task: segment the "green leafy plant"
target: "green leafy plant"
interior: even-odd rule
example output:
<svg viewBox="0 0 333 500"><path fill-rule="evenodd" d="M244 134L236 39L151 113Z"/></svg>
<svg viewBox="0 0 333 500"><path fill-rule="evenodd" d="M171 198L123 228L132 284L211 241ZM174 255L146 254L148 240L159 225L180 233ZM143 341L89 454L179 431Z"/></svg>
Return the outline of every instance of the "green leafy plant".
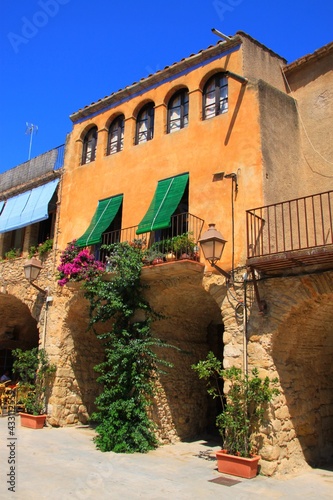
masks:
<svg viewBox="0 0 333 500"><path fill-rule="evenodd" d="M44 242L39 244L37 250L38 253L40 258L41 258L50 251L52 250L53 246L53 239L47 238Z"/></svg>
<svg viewBox="0 0 333 500"><path fill-rule="evenodd" d="M38 247L36 246L32 246L29 248L28 257L29 259L33 258L37 253L38 251Z"/></svg>
<svg viewBox="0 0 333 500"><path fill-rule="evenodd" d="M184 233L177 236L172 237L169 241L169 246L171 251L175 252L178 259L184 254L191 256L194 251L195 243L191 233Z"/></svg>
<svg viewBox="0 0 333 500"><path fill-rule="evenodd" d="M44 349L32 348L34 349L24 351L20 349L16 349L12 351L14 359L13 368L13 372L20 378L20 386L26 388L26 395L22 400L26 413L34 415L39 415L45 413L45 392L51 380L53 374L56 370L56 366L49 362L47 353Z"/></svg>
<svg viewBox="0 0 333 500"><path fill-rule="evenodd" d="M148 415L155 392L155 381L162 366L172 366L167 362L160 359L156 353L156 349L167 346L164 342L152 336L151 323L159 318L143 297L143 286L140 280L143 253L140 245L132 246L126 243L119 243L114 245L104 246L109 255L109 262L113 272L112 281L105 281L98 275L93 279L84 283L85 295L90 303L90 323L97 336L104 345L105 355L103 362L95 367L99 375L97 380L103 387L101 394L96 398L97 411L91 416L97 425L96 429L97 433L95 440L98 450L109 451L130 453L135 452L146 452L158 445L155 433L155 427ZM112 320L112 329L104 333L97 335L95 325Z"/></svg>
<svg viewBox="0 0 333 500"><path fill-rule="evenodd" d="M223 448L230 454L248 457L255 452L255 438L259 431L261 425L265 424L265 413L268 404L279 392L275 386L277 379L271 380L267 377L260 379L258 370L254 368L251 375L243 374L241 369L234 367L223 369L221 360L220 362L211 351L205 359L192 366L200 378L206 381L208 393L214 398L220 398L222 406L222 412L217 416L216 423L223 440ZM221 390L221 383L228 384L228 394L224 397Z"/></svg>
<svg viewBox="0 0 333 500"><path fill-rule="evenodd" d="M53 239L48 239L41 243L37 246L30 246L28 254L28 258L32 258L38 254L39 258L43 258L53 247Z"/></svg>
<svg viewBox="0 0 333 500"><path fill-rule="evenodd" d="M5 258L9 260L12 259L14 259L20 257L21 253L21 251L22 250L13 248L14 249L11 249L7 252L5 254Z"/></svg>
<svg viewBox="0 0 333 500"><path fill-rule="evenodd" d="M158 250L153 248L153 247L151 248L146 250L144 253L143 259L145 263L149 264L153 264L155 260L156 261L164 261L164 259L165 255L161 252Z"/></svg>

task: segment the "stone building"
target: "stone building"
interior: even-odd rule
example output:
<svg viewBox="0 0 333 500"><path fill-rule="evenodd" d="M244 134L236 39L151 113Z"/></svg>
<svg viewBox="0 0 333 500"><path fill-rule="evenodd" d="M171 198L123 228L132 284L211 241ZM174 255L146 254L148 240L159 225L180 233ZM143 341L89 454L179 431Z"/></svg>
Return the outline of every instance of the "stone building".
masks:
<svg viewBox="0 0 333 500"><path fill-rule="evenodd" d="M57 216L59 197L59 184L63 167L64 157L64 146L61 146L28 161L0 175L0 212L1 216L0 229L0 370L12 369L12 358L11 351L16 348L27 349L38 346L38 342L43 342L43 326L46 318L44 296L38 289L33 287L25 280L22 257L27 257L33 247L37 249L40 244L52 239L57 231ZM41 274L42 292L54 282L54 277L56 258L49 255Z"/></svg>
<svg viewBox="0 0 333 500"><path fill-rule="evenodd" d="M148 246L170 236L190 232L196 244L195 251L185 259L143 267L142 280L149 285L146 293L151 305L165 317L154 325L156 335L182 349L167 354L175 367L160 379L160 391L154 407L154 418L159 426L159 436L164 442L193 437L212 427L216 411L190 366L212 350L222 359L225 367L236 365L247 371L256 366L262 375L278 377L281 391L271 408L272 420L269 433L262 435L261 466L264 474L281 473L332 459L333 447L332 424L333 416L332 325L333 254L331 198L332 180L332 77L333 43L288 65L284 59L242 31L234 36L167 67L72 114L73 129L68 138L60 188L53 250L45 262L37 285L48 288L48 299L41 306L44 313L34 314L38 297L29 284L22 284L18 269L22 269L22 259L0 262L3 292L0 296L0 314L7 318L10 300L30 310L35 329L39 328L39 342L44 345L57 365L56 379L48 403L50 425L63 425L86 422L94 407L94 400L98 389L93 368L103 356L99 342L88 329L88 308L80 289L57 286L55 275L59 253L73 238L102 258L101 243L139 239ZM223 273L204 259L198 241L212 221L228 241L218 266ZM5 201L0 221L14 192L1 192L0 200ZM4 240L13 229L3 226L0 248L6 249Z"/></svg>

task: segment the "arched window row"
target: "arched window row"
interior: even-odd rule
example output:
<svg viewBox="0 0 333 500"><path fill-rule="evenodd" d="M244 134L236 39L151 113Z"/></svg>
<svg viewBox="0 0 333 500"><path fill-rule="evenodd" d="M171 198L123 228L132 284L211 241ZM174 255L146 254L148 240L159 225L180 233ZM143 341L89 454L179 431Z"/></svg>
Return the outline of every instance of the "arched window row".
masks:
<svg viewBox="0 0 333 500"><path fill-rule="evenodd" d="M203 89L202 104L202 114L203 120L209 119L224 113L228 112L228 80L224 73L216 73L206 83ZM188 126L189 120L189 93L187 88L182 88L173 94L168 102L167 109L167 125L166 129L167 133L172 133ZM152 101L142 107L139 111L136 119L135 144L140 144L152 140L154 136L154 123L155 105ZM123 151L124 142L125 116L122 114L116 117L111 123L108 129L108 138L107 142L106 155L110 155ZM85 164L95 160L97 141L97 127L93 126L86 134L83 141L82 164Z"/></svg>

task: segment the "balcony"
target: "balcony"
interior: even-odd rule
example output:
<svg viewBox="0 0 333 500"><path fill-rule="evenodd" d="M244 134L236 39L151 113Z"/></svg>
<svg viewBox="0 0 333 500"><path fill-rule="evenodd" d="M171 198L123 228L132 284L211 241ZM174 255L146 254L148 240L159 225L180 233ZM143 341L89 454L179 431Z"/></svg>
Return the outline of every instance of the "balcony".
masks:
<svg viewBox="0 0 333 500"><path fill-rule="evenodd" d="M203 220L189 213L184 213L171 217L171 227L162 230L149 232L138 235L136 233L138 226L134 226L102 234L102 245L109 245L121 242L127 242L143 249L146 255L145 265L162 264L170 261L181 260L189 260L200 261L198 241L201 235L204 222ZM98 259L104 262L107 262L108 252L104 249L100 249L97 255Z"/></svg>
<svg viewBox="0 0 333 500"><path fill-rule="evenodd" d="M316 266L316 269L326 269L333 268L332 204L333 200L333 191L325 192L253 209L246 211L247 239L247 265L267 274L276 274L280 272L298 272L304 268Z"/></svg>

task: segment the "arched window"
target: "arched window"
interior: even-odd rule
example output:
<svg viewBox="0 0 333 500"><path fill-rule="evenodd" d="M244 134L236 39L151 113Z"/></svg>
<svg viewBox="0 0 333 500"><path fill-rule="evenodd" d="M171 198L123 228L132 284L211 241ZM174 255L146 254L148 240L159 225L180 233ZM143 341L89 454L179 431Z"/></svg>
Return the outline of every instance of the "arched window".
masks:
<svg viewBox="0 0 333 500"><path fill-rule="evenodd" d="M123 150L124 131L124 127L125 121L124 115L119 115L111 124L109 130L108 136L107 155L113 154Z"/></svg>
<svg viewBox="0 0 333 500"><path fill-rule="evenodd" d="M189 102L189 95L187 90L182 89L173 96L170 100L168 106L168 117L167 132L171 133L187 126L188 124Z"/></svg>
<svg viewBox="0 0 333 500"><path fill-rule="evenodd" d="M136 138L135 143L138 144L149 141L153 138L154 128L154 103L149 103L143 107L138 115L136 125Z"/></svg>
<svg viewBox="0 0 333 500"><path fill-rule="evenodd" d="M224 73L218 73L208 80L204 88L203 97L203 119L211 118L226 112L228 111L228 82L226 77Z"/></svg>
<svg viewBox="0 0 333 500"><path fill-rule="evenodd" d="M95 160L96 153L97 139L97 127L95 126L88 131L84 139L83 145L82 160L82 164L85 164L91 162Z"/></svg>

